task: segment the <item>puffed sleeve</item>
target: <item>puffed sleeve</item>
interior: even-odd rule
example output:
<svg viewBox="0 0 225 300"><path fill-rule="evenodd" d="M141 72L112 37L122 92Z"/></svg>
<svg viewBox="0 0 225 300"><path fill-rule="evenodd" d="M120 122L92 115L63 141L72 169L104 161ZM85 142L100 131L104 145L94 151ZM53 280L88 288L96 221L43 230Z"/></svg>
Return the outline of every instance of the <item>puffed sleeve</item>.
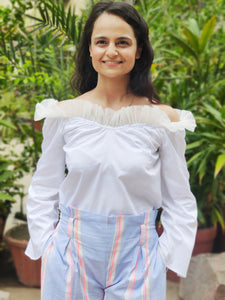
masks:
<svg viewBox="0 0 225 300"><path fill-rule="evenodd" d="M163 211L161 216L161 220L164 230L159 239L159 245L167 267L182 277L186 277L187 272L193 249L197 227L197 207L195 198L190 189L189 180L189 174L187 168L185 157L186 142L185 141L185 130L177 130L176 132L172 132L162 129L161 132L161 145L159 149L159 152L161 164L161 175L162 205Z"/></svg>
<svg viewBox="0 0 225 300"><path fill-rule="evenodd" d="M65 161L63 147L64 143L63 132L63 123L62 119L52 118L46 118L43 127L43 131L42 154L37 164L36 170L32 178L28 193L27 208L28 226L30 235L30 239L25 253L32 259L37 259L41 256L44 245L53 233L58 221L59 188L65 176Z"/></svg>

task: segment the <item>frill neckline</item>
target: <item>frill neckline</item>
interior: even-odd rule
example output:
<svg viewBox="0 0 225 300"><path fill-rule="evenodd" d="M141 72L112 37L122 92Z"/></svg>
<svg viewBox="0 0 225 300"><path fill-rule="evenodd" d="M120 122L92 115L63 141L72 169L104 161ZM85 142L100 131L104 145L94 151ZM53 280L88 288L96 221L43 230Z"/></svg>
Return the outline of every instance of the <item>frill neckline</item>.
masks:
<svg viewBox="0 0 225 300"><path fill-rule="evenodd" d="M145 123L164 127L173 132L180 130L187 129L191 131L194 131L196 124L194 117L190 111L176 109L180 119L178 122L173 122L169 119L168 115L157 106L143 105L135 105L122 107L118 111L108 107L105 108L98 104L90 102L89 100L79 99L68 100L60 102L54 99L46 99L41 102L36 104L34 119L36 121L46 118L69 118L78 117L99 123L102 125L115 127L132 124Z"/></svg>

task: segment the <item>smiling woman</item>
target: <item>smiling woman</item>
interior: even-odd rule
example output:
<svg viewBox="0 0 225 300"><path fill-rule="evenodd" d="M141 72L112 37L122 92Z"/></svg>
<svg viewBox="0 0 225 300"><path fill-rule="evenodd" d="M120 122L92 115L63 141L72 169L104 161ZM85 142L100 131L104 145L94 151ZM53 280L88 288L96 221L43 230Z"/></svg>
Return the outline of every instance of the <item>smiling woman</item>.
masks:
<svg viewBox="0 0 225 300"><path fill-rule="evenodd" d="M154 90L150 75L150 69L153 59L153 53L148 36L148 27L144 20L132 6L123 2L100 2L95 5L85 26L83 36L77 54L76 71L74 84L81 93L80 97L59 102L54 99L47 99L36 105L35 120L46 118L43 129L42 155L31 183L27 205L28 221L31 239L26 252L31 258L36 259L42 256L42 300L84 299L97 300L128 300L151 299L166 300L166 267L185 277L193 248L197 224L196 202L189 185L187 168L184 155L185 149L185 129L194 130L195 122L191 112L175 110L170 106L159 103L154 96ZM162 235L158 238L155 222L159 207L163 209L161 218L164 230ZM65 177L65 165L68 171Z"/></svg>
<svg viewBox="0 0 225 300"><path fill-rule="evenodd" d="M130 73L135 65L135 60L140 58L141 47L138 48L136 38L132 27L120 17L107 13L103 13L95 22L91 39L91 43L89 49L93 67L98 74L98 85L99 87L104 83L107 78L116 79L119 85L128 85Z"/></svg>
<svg viewBox="0 0 225 300"><path fill-rule="evenodd" d="M94 69L90 55L90 48L93 44L93 30L97 29L103 32L96 38L100 38L99 43L107 44L113 35L114 31L117 35L117 38L122 38L122 40L117 40L117 45L113 40L116 54L118 49L127 48L135 48L136 46L137 56L134 66L130 73L128 86L128 90L133 94L147 98L151 104L151 102L157 103L157 95L154 89L149 71L150 70L154 55L149 39L149 30L147 24L134 8L130 5L126 3L121 3L101 2L101 4L96 5L93 9L86 23L77 54L75 63L76 67L76 71L72 77L71 84L73 88L83 94L91 90L97 86L98 74ZM105 36L107 27L110 32L110 37ZM121 29L126 31L124 36L120 30L119 25L123 27ZM113 23L109 24L108 19L109 15ZM106 23L101 22L103 17Z"/></svg>

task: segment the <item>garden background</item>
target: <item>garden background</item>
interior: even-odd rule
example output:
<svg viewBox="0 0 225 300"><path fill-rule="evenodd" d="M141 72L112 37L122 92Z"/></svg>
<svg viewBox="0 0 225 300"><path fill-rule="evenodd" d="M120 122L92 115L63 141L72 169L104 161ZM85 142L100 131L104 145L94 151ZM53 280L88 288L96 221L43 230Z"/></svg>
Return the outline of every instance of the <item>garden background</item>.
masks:
<svg viewBox="0 0 225 300"><path fill-rule="evenodd" d="M154 63L151 70L154 84L162 102L167 103L177 108L190 110L196 118L197 126L195 133L187 132L186 136L187 144L186 156L190 175L191 188L197 199L199 228L204 228L219 224L222 228L224 224L225 153L225 45L224 41L225 31L225 4L224 0L207 0L203 1L193 0L138 0L126 2L132 3L145 19L149 26L149 35L155 54ZM10 6L0 6L0 133L1 137L0 152L0 217L7 218L15 201L20 203L16 218L26 220L25 206L27 191L27 186L23 186L21 179L33 173L37 161L40 155L42 136L40 130L42 124L32 121L36 103L46 98L54 98L58 100L73 98L77 95L70 89L70 79L74 69L74 57L81 35L83 26L91 8L98 1L88 0L77 11L68 1L38 0L34 1L22 0L11 0Z"/></svg>

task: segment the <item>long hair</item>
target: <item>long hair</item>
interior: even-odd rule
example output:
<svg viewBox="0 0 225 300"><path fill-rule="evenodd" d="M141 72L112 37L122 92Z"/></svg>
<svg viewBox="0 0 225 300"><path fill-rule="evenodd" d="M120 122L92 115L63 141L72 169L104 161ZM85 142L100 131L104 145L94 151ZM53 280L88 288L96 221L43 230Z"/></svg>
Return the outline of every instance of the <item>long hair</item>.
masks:
<svg viewBox="0 0 225 300"><path fill-rule="evenodd" d="M152 98L157 96L151 78L150 70L154 56L153 50L149 40L149 31L147 23L145 21L132 5L124 2L118 2L108 1L110 2L100 1L94 6L90 15L85 25L83 33L75 58L75 72L71 79L71 84L72 88L82 94L91 90L96 87L98 74L93 68L89 50L94 24L98 17L103 13L113 14L121 18L129 24L133 29L137 42L137 47L142 49L140 58L136 60L134 67L130 74L130 79L128 89L134 94L138 96L144 96L148 98L150 102L155 103L158 101Z"/></svg>

